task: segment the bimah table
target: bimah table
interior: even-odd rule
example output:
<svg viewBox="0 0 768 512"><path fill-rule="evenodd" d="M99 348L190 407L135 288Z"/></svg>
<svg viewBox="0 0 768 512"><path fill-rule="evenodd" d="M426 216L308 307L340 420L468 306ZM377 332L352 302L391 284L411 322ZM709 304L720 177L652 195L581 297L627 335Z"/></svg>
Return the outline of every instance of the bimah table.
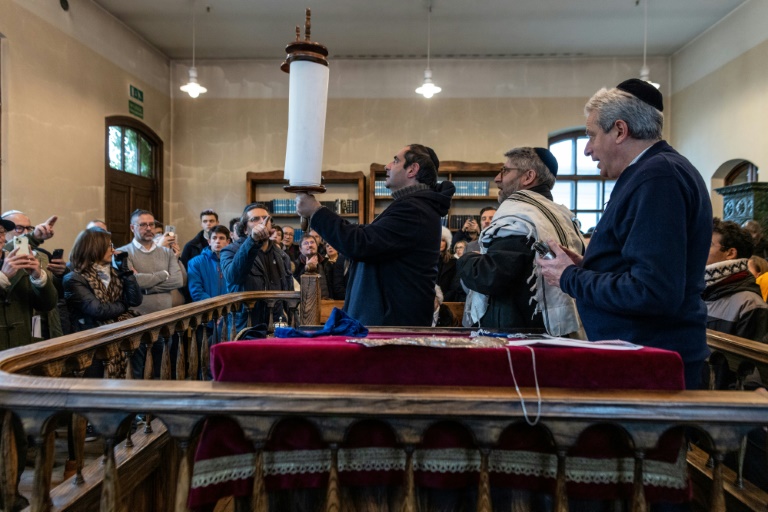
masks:
<svg viewBox="0 0 768 512"><path fill-rule="evenodd" d="M216 381L251 383L281 383L430 386L477 386L510 388L510 400L519 400L513 386L508 353L520 388L535 386L532 352L526 347L494 348L437 348L393 345L373 348L346 342L347 337L331 336L318 338L269 339L220 343L212 348L212 373ZM649 348L631 351L535 346L535 371L540 387L587 389L677 390L684 388L683 365L678 353ZM254 470L253 446L232 419L208 419L204 428L195 458L189 505L193 508L212 503L225 496L246 496L251 493ZM566 474L568 497L613 499L631 497L634 462L633 452L616 429L592 427L583 433L577 445L568 452ZM265 484L268 491L324 487L330 471L330 449L312 424L299 418L288 418L278 423L264 449ZM523 424L505 429L489 456L490 485L553 493L558 460L546 431ZM439 422L431 426L413 453L415 485L438 489L454 489L477 484L481 457L469 431L456 422ZM399 485L403 482L406 456L390 428L382 422L367 420L355 424L338 450L339 481L342 486ZM682 436L677 432L662 437L656 450L647 453L644 465L645 492L649 502L686 500L690 494ZM401 332L369 334L371 340L405 336Z"/></svg>

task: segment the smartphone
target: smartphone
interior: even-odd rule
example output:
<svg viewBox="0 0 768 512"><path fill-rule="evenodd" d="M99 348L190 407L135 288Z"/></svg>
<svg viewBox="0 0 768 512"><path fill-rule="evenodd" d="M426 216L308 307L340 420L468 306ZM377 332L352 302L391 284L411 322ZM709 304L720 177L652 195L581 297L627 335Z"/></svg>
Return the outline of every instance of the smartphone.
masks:
<svg viewBox="0 0 768 512"><path fill-rule="evenodd" d="M121 252L119 253L113 253L112 256L112 264L115 269L120 270L123 260L124 260L128 257L128 253L126 252Z"/></svg>
<svg viewBox="0 0 768 512"><path fill-rule="evenodd" d="M165 233L175 233L175 226L171 225L166 225L165 228Z"/></svg>
<svg viewBox="0 0 768 512"><path fill-rule="evenodd" d="M18 248L19 249L17 253L18 254L30 255L29 244L29 239L25 236L15 236L13 240L14 242L14 249Z"/></svg>
<svg viewBox="0 0 768 512"><path fill-rule="evenodd" d="M62 249L56 249L52 252L52 256L51 259L62 259L63 257L64 250Z"/></svg>
<svg viewBox="0 0 768 512"><path fill-rule="evenodd" d="M556 257L546 242L542 241L537 241L532 244L532 249L536 251L539 256L543 259L555 259Z"/></svg>

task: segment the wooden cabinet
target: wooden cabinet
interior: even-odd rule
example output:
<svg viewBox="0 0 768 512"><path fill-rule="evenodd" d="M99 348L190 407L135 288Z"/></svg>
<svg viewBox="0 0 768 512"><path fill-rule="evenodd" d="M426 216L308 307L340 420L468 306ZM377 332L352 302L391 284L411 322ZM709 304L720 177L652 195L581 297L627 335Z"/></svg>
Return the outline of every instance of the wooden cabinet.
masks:
<svg viewBox="0 0 768 512"><path fill-rule="evenodd" d="M453 230L459 229L468 215L475 216L479 223L479 211L485 206L496 206L498 202L498 190L493 181L503 163L471 163L456 161L446 161L441 163L438 175L438 181L451 181L457 187L457 191L453 198L446 225ZM370 168L368 198L367 222L372 222L376 215L382 212L392 200L390 191L383 186L386 174L383 164L372 163Z"/></svg>
<svg viewBox="0 0 768 512"><path fill-rule="evenodd" d="M282 226L287 225L298 228L300 224L300 218L295 212L295 194L286 192L283 187L289 183L284 179L282 170L262 172L247 172L247 202L257 202L272 203L272 212L275 223ZM317 199L335 210L342 206L342 201L347 201L350 210L356 204L357 213L339 213L352 222L363 223L365 212L364 204L365 200L365 176L362 171L352 172L342 172L329 170L322 172L323 182L327 190L325 194L317 194Z"/></svg>

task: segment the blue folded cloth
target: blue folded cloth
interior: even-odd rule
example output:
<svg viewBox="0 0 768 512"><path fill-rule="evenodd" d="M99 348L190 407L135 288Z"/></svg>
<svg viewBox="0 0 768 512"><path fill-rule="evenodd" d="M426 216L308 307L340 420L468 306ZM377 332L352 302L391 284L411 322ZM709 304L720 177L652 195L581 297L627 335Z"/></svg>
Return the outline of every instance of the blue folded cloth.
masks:
<svg viewBox="0 0 768 512"><path fill-rule="evenodd" d="M287 327L281 327L275 328L274 336L280 338L292 338L305 337L310 338L314 337L335 335L357 337L366 337L369 331L363 324L351 317L342 310L337 308L334 308L323 328L317 331L303 331Z"/></svg>

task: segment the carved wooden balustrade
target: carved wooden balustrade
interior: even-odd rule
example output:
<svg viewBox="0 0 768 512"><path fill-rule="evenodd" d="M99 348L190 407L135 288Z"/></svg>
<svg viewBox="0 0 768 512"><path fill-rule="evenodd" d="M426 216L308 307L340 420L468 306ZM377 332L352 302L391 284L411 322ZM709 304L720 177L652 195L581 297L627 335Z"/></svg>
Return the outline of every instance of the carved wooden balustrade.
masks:
<svg viewBox="0 0 768 512"><path fill-rule="evenodd" d="M5 411L2 444L3 465L0 480L5 502L12 500L17 472L13 429L8 426L13 418L18 418L37 447L31 510L185 510L191 481L192 454L203 419L221 415L238 421L254 448L254 491L250 503L239 502L238 508L261 511L268 509L268 498L264 489L263 450L275 424L287 418L303 418L316 425L332 455L325 510L339 510L344 493L338 484L338 451L350 426L361 420L376 419L392 427L406 460L402 511L416 511L412 452L430 426L445 420L463 425L472 433L480 461L477 511L491 511L488 455L505 429L524 420L524 411L513 390L502 388L245 384L197 381L193 350L179 350L175 380L170 380L170 352L164 352L162 380L130 380L129 354L141 344L168 343L175 332L191 347L195 328L217 318L223 319L242 304L286 302L295 312L300 300L297 293L264 292L233 294L145 316L91 331L0 353L0 406ZM551 437L557 462L556 511L567 511L566 454L584 431L595 425L609 424L624 431L634 456L633 511L647 510L642 483L646 452L656 446L659 436L672 429L689 426L699 431L710 447L713 481L707 500L711 511L725 511L722 473L724 454L737 450L745 433L768 422L768 393L707 391L675 392L541 389L541 425ZM80 471L77 485L51 489L53 435L62 417L70 414L87 419L106 440L105 464ZM78 379L94 358L106 360L110 377L125 375L126 379ZM151 428L131 434L129 426L139 412L153 419ZM535 390L521 390L526 403L537 404Z"/></svg>
<svg viewBox="0 0 768 512"><path fill-rule="evenodd" d="M759 384L768 385L768 345L763 343L711 330L707 331L707 341L712 353L709 359L709 389L723 389L727 386L736 390L744 390ZM747 454L748 436L743 436L736 459L736 472L733 478L733 493L749 501L753 495L759 495L759 500L766 504L764 509L768 509L768 493L757 488L744 478L744 465ZM768 444L764 439L766 435L753 430L752 434L761 445L761 449L752 448L751 457L756 458L755 462L763 467L763 472L768 474ZM764 432L768 425L762 425Z"/></svg>

